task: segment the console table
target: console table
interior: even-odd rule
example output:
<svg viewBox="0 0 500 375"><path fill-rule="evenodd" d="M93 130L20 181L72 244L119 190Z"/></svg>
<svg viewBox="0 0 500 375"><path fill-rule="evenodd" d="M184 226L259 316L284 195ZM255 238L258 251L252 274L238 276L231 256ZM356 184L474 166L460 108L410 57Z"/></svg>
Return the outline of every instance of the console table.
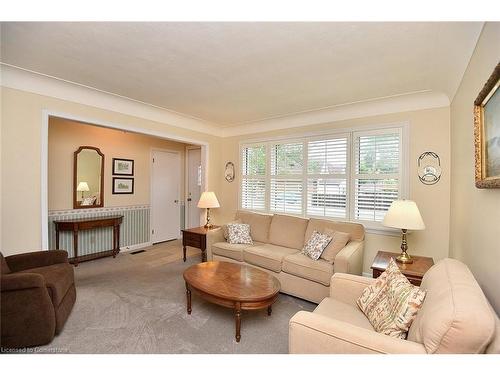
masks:
<svg viewBox="0 0 500 375"><path fill-rule="evenodd" d="M123 215L118 215L116 216L107 216L90 218L70 219L60 220L54 221L56 234L56 249L59 249L59 233L62 231L73 231L73 237L74 257L70 258L69 261L76 266L80 262L108 256L116 257L120 250L120 225L123 220ZM78 256L78 233L82 230L90 230L102 227L113 227L113 250L103 251L98 253L81 256Z"/></svg>

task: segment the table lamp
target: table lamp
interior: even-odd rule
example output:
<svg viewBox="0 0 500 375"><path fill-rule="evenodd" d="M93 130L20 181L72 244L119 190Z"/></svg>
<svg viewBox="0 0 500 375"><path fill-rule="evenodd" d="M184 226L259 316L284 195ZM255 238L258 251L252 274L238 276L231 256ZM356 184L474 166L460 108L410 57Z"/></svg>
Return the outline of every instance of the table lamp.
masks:
<svg viewBox="0 0 500 375"><path fill-rule="evenodd" d="M410 200L396 200L392 202L390 207L383 220L383 225L389 227L401 229L402 233L401 254L395 259L401 263L414 263L407 251L408 249L406 237L407 230L421 230L425 229L425 225L415 202Z"/></svg>
<svg viewBox="0 0 500 375"><path fill-rule="evenodd" d="M206 215L206 224L203 226L206 228L210 228L213 226L210 222L210 208L216 208L220 207L220 205L216 196L214 192L203 192L198 203L197 207L200 208L204 208L207 210Z"/></svg>
<svg viewBox="0 0 500 375"><path fill-rule="evenodd" d="M82 201L84 198L84 192L86 191L90 191L89 187L87 183L87 182L82 181L81 183L80 181L77 187L77 191L82 193Z"/></svg>

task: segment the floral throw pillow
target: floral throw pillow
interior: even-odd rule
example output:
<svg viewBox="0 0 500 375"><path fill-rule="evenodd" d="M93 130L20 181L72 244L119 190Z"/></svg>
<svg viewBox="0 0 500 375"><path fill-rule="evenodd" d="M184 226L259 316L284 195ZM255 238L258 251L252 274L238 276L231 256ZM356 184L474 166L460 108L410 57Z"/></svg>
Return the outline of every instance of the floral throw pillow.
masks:
<svg viewBox="0 0 500 375"><path fill-rule="evenodd" d="M326 234L323 234L317 231L313 231L313 232L307 243L303 246L302 253L314 260L318 260L325 249L328 245L332 239L332 237Z"/></svg>
<svg viewBox="0 0 500 375"><path fill-rule="evenodd" d="M411 284L407 279L400 271L392 257L387 268L377 279L375 283L365 288L362 294L357 301L359 307L367 317L376 331L397 338L405 339L408 331L419 310L423 303L426 293L418 287Z"/></svg>
<svg viewBox="0 0 500 375"><path fill-rule="evenodd" d="M232 223L227 224L228 232L228 243L233 244L254 244L250 235L250 224Z"/></svg>
<svg viewBox="0 0 500 375"><path fill-rule="evenodd" d="M233 224L242 223L242 221L241 219L237 219L233 221L226 224L222 226L223 236L226 241L228 241L229 233L228 226L229 224Z"/></svg>

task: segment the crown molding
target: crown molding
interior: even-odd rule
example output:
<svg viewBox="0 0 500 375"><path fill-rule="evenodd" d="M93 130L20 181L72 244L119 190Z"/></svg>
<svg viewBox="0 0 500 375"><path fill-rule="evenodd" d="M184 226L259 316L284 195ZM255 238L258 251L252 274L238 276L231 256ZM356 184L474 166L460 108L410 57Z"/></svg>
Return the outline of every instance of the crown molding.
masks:
<svg viewBox="0 0 500 375"><path fill-rule="evenodd" d="M450 104L449 98L444 93L427 90L429 91L424 91L364 101L339 105L317 110L303 112L295 114L261 120L231 127L222 128L222 137L229 137L260 133L264 132L316 125L345 120L388 114L444 107L448 107Z"/></svg>
<svg viewBox="0 0 500 375"><path fill-rule="evenodd" d="M219 135L221 128L209 122L178 113L167 109L101 90L21 68L0 62L1 86L29 92L99 108L170 125L176 127L212 135Z"/></svg>
<svg viewBox="0 0 500 375"><path fill-rule="evenodd" d="M142 118L180 128L220 137L231 137L254 134L276 130L280 130L329 123L339 121L395 113L445 107L450 106L450 99L443 93L429 90L370 100L344 104L320 109L285 115L222 128L213 123L185 115L160 107L86 86L6 64L0 62L0 80L1 86L34 93L133 116Z"/></svg>

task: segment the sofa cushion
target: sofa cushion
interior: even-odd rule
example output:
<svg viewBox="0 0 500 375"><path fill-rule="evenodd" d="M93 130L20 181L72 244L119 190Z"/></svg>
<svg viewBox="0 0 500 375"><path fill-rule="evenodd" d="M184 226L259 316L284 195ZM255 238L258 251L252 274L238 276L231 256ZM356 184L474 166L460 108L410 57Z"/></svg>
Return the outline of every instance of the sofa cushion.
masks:
<svg viewBox="0 0 500 375"><path fill-rule="evenodd" d="M1 274L9 274L11 271L2 253L0 251L0 260L1 270L0 268Z"/></svg>
<svg viewBox="0 0 500 375"><path fill-rule="evenodd" d="M219 242L212 245L212 252L217 255L222 256L236 260L242 262L244 261L243 254L243 250L251 246L247 244L230 244L226 242ZM254 245L259 245L263 243L255 243L254 241Z"/></svg>
<svg viewBox="0 0 500 375"><path fill-rule="evenodd" d="M456 260L447 258L438 262L426 272L422 281L421 288L427 291L426 298L411 327L408 334L408 340L422 343L428 353L483 353L492 340L495 327L495 320L487 301L481 289L466 265Z"/></svg>
<svg viewBox="0 0 500 375"><path fill-rule="evenodd" d="M315 313L353 325L359 327L372 331L374 331L374 329L364 314L354 305L339 301L333 298L324 298L314 311Z"/></svg>
<svg viewBox="0 0 500 375"><path fill-rule="evenodd" d="M278 273L281 271L283 258L288 255L295 253L297 253L297 249L293 249L274 245L270 244L264 244L262 245L249 247L243 250L244 261L254 265L259 266Z"/></svg>
<svg viewBox="0 0 500 375"><path fill-rule="evenodd" d="M253 241L265 243L268 242L269 236L269 229L272 217L272 215L268 215L244 211L237 211L235 219L237 220L239 219L243 223L250 225L250 231Z"/></svg>
<svg viewBox="0 0 500 375"><path fill-rule="evenodd" d="M241 219L237 219L233 221L226 224L222 225L222 230L224 239L227 241L229 236L228 229L228 224L238 223L242 223Z"/></svg>
<svg viewBox="0 0 500 375"><path fill-rule="evenodd" d="M332 240L332 236L325 234L323 234L317 231L313 231L313 233L302 249L302 254L307 256L313 260L318 260L322 254L325 249L329 244Z"/></svg>
<svg viewBox="0 0 500 375"><path fill-rule="evenodd" d="M47 266L28 269L19 272L22 273L34 273L42 275L45 281L46 286L54 306L58 307L69 289L74 282L74 267L68 263L60 263Z"/></svg>
<svg viewBox="0 0 500 375"><path fill-rule="evenodd" d="M334 231L338 231L348 233L350 234L350 240L363 241L365 233L364 226L361 224L344 222L321 219L310 218L305 234L305 241L309 238L314 230L324 233L326 229L330 229Z"/></svg>
<svg viewBox="0 0 500 375"><path fill-rule="evenodd" d="M272 219L269 234L269 243L274 245L297 249L300 250L303 248L304 244L310 237L312 233L305 239L305 233L309 220L307 219L292 216L275 214Z"/></svg>
<svg viewBox="0 0 500 375"><path fill-rule="evenodd" d="M241 223L232 223L227 225L228 229L228 238L227 242L231 244L254 244L250 234L250 225Z"/></svg>
<svg viewBox="0 0 500 375"><path fill-rule="evenodd" d="M324 233L332 238L332 239L321 255L321 258L333 264L336 256L347 244L350 240L350 234L345 232L335 231L331 229L326 229Z"/></svg>
<svg viewBox="0 0 500 375"><path fill-rule="evenodd" d="M283 259L282 270L287 273L300 277L329 286L331 278L333 275L333 265L323 259L313 260L307 256L301 253L295 253L297 254L288 255Z"/></svg>

